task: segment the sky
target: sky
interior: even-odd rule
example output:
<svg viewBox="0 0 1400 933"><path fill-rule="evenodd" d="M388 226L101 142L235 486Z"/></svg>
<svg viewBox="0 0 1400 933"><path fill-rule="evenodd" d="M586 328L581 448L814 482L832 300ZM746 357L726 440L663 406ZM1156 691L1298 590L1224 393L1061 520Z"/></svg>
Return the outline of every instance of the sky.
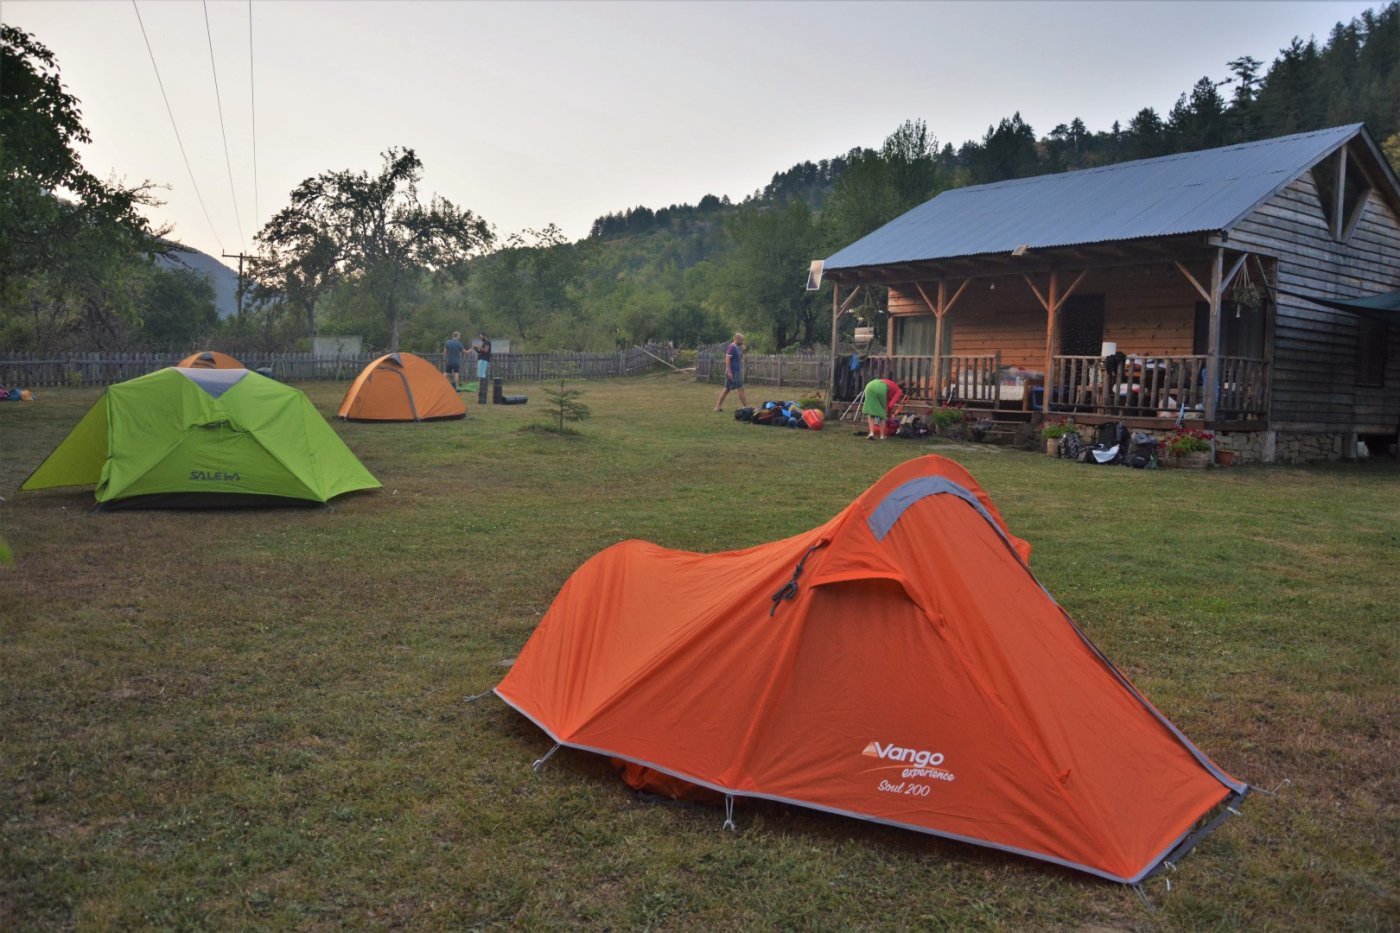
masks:
<svg viewBox="0 0 1400 933"><path fill-rule="evenodd" d="M173 238L216 256L254 250L253 236L305 178L340 170L377 172L388 147L412 147L425 165L422 192L442 196L493 224L499 237L556 223L570 240L586 237L594 220L612 211L698 202L706 193L741 200L793 165L878 145L905 120L923 120L940 141L959 146L1017 110L1041 137L1077 116L1098 132L1150 105L1163 115L1202 76L1225 80L1228 61L1248 54L1269 65L1294 36L1325 41L1330 29L1380 2L1101 0L1097 2L837 2L475 0L0 0L0 20L33 34L52 51L94 140L80 149L85 167L97 177L159 184L165 205L147 212L156 224L173 224Z"/></svg>

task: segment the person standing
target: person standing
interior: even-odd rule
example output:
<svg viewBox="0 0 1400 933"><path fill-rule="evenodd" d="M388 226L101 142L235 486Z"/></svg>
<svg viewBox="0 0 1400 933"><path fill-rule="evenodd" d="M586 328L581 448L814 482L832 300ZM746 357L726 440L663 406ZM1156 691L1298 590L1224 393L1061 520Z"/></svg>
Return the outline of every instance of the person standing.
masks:
<svg viewBox="0 0 1400 933"><path fill-rule="evenodd" d="M477 353L477 375L480 384L484 385L488 379L492 348L492 343L483 331L479 336L475 349Z"/></svg>
<svg viewBox="0 0 1400 933"><path fill-rule="evenodd" d="M450 375L454 388L460 391L459 379L463 353L465 352L465 346L460 339L460 331L454 331L451 336L444 344L445 363L444 368L446 374Z"/></svg>
<svg viewBox="0 0 1400 933"><path fill-rule="evenodd" d="M745 336L741 333L735 333L726 351L725 386L716 403L714 411L718 412L723 410L722 406L725 399L730 391L737 391L741 405L748 406L744 390L743 373L743 353L745 345Z"/></svg>
<svg viewBox="0 0 1400 933"><path fill-rule="evenodd" d="M885 422L903 398L903 391L897 383L887 379L874 379L865 386L862 412L867 416L868 426L867 439L886 439Z"/></svg>

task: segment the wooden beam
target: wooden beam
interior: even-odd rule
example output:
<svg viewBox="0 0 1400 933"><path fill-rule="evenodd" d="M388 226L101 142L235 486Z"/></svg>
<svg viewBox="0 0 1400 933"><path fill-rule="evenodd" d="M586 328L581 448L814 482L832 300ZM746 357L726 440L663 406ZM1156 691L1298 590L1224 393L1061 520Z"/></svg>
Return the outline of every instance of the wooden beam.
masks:
<svg viewBox="0 0 1400 933"><path fill-rule="evenodd" d="M861 286L857 284L852 290L850 294L839 307L838 316L847 312L850 308L859 294Z"/></svg>
<svg viewBox="0 0 1400 933"><path fill-rule="evenodd" d="M1228 273L1224 274L1221 286L1222 290L1228 287L1248 258L1249 253L1243 253L1235 262Z"/></svg>
<svg viewBox="0 0 1400 933"><path fill-rule="evenodd" d="M1024 279L1039 301L1044 309L1049 313L1054 313L1050 303L1046 298L1039 290L1029 275L1023 275ZM1053 282L1054 272L1051 272Z"/></svg>
<svg viewBox="0 0 1400 933"><path fill-rule="evenodd" d="M1175 260L1174 265L1181 273L1196 289L1203 299L1208 302L1212 301L1212 293L1203 286L1179 260ZM1224 251L1218 248L1217 251L1217 257Z"/></svg>
<svg viewBox="0 0 1400 933"><path fill-rule="evenodd" d="M941 317L941 313L942 295L944 287L944 283L941 279L939 282L939 290L940 296L938 305L931 301L925 291L921 282L914 283L925 304L933 315L937 317Z"/></svg>
<svg viewBox="0 0 1400 933"><path fill-rule="evenodd" d="M830 351L830 368L828 386L827 411L834 415L835 409L835 398L837 373L838 348L840 309L840 284L833 281L833 306Z"/></svg>
<svg viewBox="0 0 1400 933"><path fill-rule="evenodd" d="M952 297L945 302L944 307L944 314L951 312L953 307L971 282L971 278L965 278Z"/></svg>
<svg viewBox="0 0 1400 933"><path fill-rule="evenodd" d="M1052 270L1048 290L1049 299L1042 297L1032 281L1027 277L1027 282L1040 300L1047 313L1047 324L1045 346L1044 381L1042 400L1042 412L1048 416L1053 390L1053 362L1057 312L1058 308L1056 303L1057 273Z"/></svg>
<svg viewBox="0 0 1400 933"><path fill-rule="evenodd" d="M1224 248L1218 248L1212 266L1208 334L1207 382L1205 389L1205 426L1213 428L1217 410L1220 370L1220 329L1221 307L1220 294L1223 276Z"/></svg>
<svg viewBox="0 0 1400 933"><path fill-rule="evenodd" d="M1343 214L1344 209L1347 161L1347 147L1343 146L1337 151L1336 189L1334 193L1334 206L1332 222L1332 235L1334 239L1341 241L1344 221Z"/></svg>

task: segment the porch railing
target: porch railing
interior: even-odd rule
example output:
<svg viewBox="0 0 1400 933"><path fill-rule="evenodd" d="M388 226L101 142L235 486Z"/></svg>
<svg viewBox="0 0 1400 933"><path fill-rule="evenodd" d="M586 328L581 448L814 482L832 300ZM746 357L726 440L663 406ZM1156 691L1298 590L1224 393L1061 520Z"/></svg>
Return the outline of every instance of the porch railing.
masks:
<svg viewBox="0 0 1400 933"><path fill-rule="evenodd" d="M1058 356L1052 359L1048 407L1051 412L1087 412L1113 414L1128 417L1175 417L1183 408L1190 414L1204 415L1208 394L1207 385L1208 357L1201 354L1128 359L1117 367L1098 357ZM1267 364L1265 360L1239 357L1221 357L1216 403L1216 420L1246 420L1267 415Z"/></svg>
<svg viewBox="0 0 1400 933"><path fill-rule="evenodd" d="M1208 357L1204 355L1177 355L1125 360L1121 366L1111 367L1103 358L1086 356L1054 356L1048 379L1040 372L1022 372L1002 366L1000 354L955 356L870 356L859 374L861 379L889 378L903 385L912 400L939 403L955 402L990 407L1039 410L1047 404L1051 413L1081 413L1143 418L1176 417L1183 407L1189 415L1203 416L1206 409ZM1240 357L1221 357L1216 402L1216 420L1251 420L1267 416L1268 368L1265 360Z"/></svg>

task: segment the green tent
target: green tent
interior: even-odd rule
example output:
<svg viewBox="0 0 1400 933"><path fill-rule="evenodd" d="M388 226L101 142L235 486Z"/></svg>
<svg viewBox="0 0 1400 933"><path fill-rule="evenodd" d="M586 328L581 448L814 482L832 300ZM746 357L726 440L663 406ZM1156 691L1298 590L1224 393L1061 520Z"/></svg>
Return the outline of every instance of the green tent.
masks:
<svg viewBox="0 0 1400 933"><path fill-rule="evenodd" d="M101 507L228 507L325 502L342 493L380 486L301 391L244 369L203 369L171 367L112 386L20 488L26 490L96 483L96 498Z"/></svg>

